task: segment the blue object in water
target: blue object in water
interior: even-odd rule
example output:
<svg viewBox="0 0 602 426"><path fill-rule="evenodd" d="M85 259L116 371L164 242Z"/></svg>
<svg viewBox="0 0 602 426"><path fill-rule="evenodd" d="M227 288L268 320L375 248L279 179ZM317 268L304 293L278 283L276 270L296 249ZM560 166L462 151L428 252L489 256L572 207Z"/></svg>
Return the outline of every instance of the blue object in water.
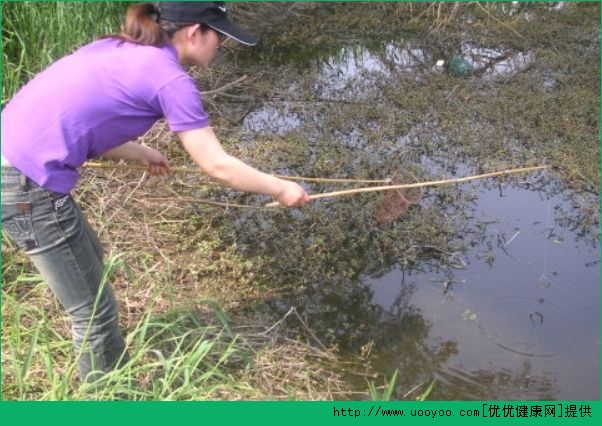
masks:
<svg viewBox="0 0 602 426"><path fill-rule="evenodd" d="M470 75L474 70L473 66L464 58L461 56L453 56L450 62L449 68L451 73L455 76L462 77Z"/></svg>

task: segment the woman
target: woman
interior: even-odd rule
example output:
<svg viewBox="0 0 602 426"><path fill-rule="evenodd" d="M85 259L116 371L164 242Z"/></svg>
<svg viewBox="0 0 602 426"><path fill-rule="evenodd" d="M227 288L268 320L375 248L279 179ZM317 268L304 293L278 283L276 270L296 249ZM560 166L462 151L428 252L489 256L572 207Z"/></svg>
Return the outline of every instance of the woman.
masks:
<svg viewBox="0 0 602 426"><path fill-rule="evenodd" d="M229 22L224 2L167 2L158 4L140 3L128 9L121 34L96 41L59 60L32 80L17 93L2 112L2 222L4 232L27 253L70 317L80 377L90 382L127 360L123 335L119 329L117 305L110 286L101 286L103 263L102 246L70 194L79 177L77 170L86 160L100 156L137 161L146 166L152 175L168 175L169 161L157 150L130 141L142 135L158 120L164 117L171 131L177 134L187 152L205 173L228 187L243 191L271 195L287 207L300 207L309 201L308 193L298 185L260 172L225 153L211 127L193 79L184 70L183 65L209 66L222 42L228 37L247 45L255 45L255 38Z"/></svg>

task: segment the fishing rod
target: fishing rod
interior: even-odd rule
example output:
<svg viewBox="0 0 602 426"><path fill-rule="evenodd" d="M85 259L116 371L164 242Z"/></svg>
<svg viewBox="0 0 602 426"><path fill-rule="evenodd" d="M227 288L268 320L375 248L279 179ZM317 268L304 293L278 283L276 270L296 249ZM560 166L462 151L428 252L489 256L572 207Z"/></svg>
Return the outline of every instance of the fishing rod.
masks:
<svg viewBox="0 0 602 426"><path fill-rule="evenodd" d="M279 178L290 180L295 180L313 182L348 183L387 183L386 185L374 186L310 195L309 199L314 200L326 198L332 198L363 193L379 192L393 190L430 187L456 184L474 180L518 174L549 169L550 165L542 165L538 166L526 167L505 170L470 176L450 179L421 182L406 184L388 184L390 180L339 179L337 178L323 178L279 175L273 175ZM137 170L147 170L147 166L106 163L85 162L83 166L87 168L106 169ZM171 167L170 170L175 173L204 174L202 170L180 167ZM251 207L234 204L213 202L209 200L196 200L199 202L216 205L234 207ZM263 206L268 208L283 207L279 202L271 202ZM185 201L193 201L194 199L187 198Z"/></svg>
<svg viewBox="0 0 602 426"><path fill-rule="evenodd" d="M385 184L389 182L389 180L376 180L358 179L336 178L302 177L304 176L292 176L275 174L271 175L282 179L311 182L336 183L355 183L378 184ZM83 167L91 169L105 169L128 170L137 170L144 171L148 170L148 166L138 165L109 163L87 162L82 165ZM181 174L205 174L203 171L197 168L175 167L170 167L170 172Z"/></svg>
<svg viewBox="0 0 602 426"><path fill-rule="evenodd" d="M405 184L395 185L377 186L330 192L326 193L311 195L310 200L325 198L330 198L361 193L378 192L399 189L419 188L455 184L480 179L508 175L523 173L547 169L549 165L526 167L494 172L466 177L442 180ZM276 207L281 206L279 202L272 202L265 205L265 207Z"/></svg>

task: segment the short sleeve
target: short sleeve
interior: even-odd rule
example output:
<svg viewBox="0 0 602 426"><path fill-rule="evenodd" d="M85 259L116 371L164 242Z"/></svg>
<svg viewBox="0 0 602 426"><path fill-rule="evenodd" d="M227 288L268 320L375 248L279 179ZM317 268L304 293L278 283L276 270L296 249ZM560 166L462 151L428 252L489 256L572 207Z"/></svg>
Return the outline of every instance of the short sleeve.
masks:
<svg viewBox="0 0 602 426"><path fill-rule="evenodd" d="M162 87L157 93L157 99L164 116L171 131L177 132L206 127L210 126L209 116L205 111L202 103L201 96L192 78L188 76L184 76L175 79Z"/></svg>

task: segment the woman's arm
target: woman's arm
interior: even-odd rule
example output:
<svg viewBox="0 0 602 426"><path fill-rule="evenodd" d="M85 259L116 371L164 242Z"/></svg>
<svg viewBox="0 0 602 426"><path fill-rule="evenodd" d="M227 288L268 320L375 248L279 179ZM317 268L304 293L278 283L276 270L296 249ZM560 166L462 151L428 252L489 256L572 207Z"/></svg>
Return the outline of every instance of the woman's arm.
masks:
<svg viewBox="0 0 602 426"><path fill-rule="evenodd" d="M301 207L309 201L309 197L305 190L298 184L275 177L259 171L226 153L223 149L212 129L207 127L177 133L184 147L195 162L206 174L224 185L241 191L265 194L274 197L282 204L288 207Z"/></svg>
<svg viewBox="0 0 602 426"><path fill-rule="evenodd" d="M107 158L121 160L119 159L136 161L149 168L148 170L151 175L168 175L170 171L169 168L169 162L160 152L152 148L141 145L134 142L127 142L102 154L103 157Z"/></svg>

